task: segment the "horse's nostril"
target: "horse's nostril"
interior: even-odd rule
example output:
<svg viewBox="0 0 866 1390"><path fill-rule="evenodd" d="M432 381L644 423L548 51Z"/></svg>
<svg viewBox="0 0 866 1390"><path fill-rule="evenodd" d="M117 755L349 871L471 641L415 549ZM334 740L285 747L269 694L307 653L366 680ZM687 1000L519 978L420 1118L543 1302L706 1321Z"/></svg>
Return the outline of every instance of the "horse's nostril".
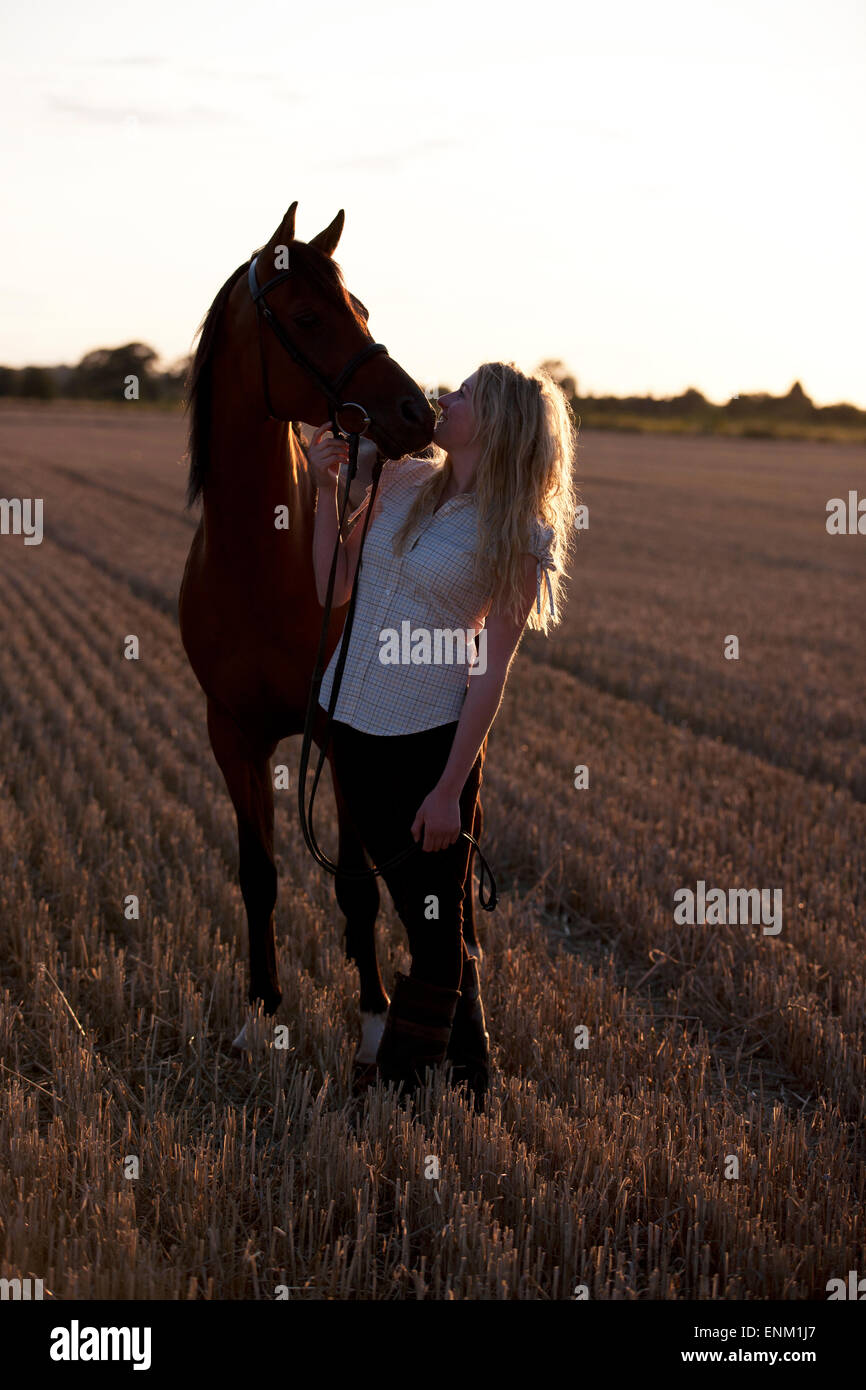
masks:
<svg viewBox="0 0 866 1390"><path fill-rule="evenodd" d="M425 400L423 407L415 398L407 397L400 402L400 412L405 421L412 425L422 427L425 423L429 412L429 408Z"/></svg>

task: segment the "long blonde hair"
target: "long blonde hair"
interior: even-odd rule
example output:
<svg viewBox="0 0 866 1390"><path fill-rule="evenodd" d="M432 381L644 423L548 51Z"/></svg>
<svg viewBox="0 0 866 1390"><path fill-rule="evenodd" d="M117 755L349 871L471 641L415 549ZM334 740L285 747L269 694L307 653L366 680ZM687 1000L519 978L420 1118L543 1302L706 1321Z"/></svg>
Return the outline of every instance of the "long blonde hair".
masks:
<svg viewBox="0 0 866 1390"><path fill-rule="evenodd" d="M483 441L475 476L478 519L475 578L485 585L494 605L518 618L524 602L524 555L531 547L534 519L552 528L551 554L557 570L549 572L556 613L550 615L546 584L542 585L542 611L538 614L534 603L526 626L546 632L560 620L562 576L571 559L576 508L579 500L574 480L578 433L570 404L558 384L542 368L527 376L512 363L492 362L481 364L472 396L476 427L473 439ZM433 511L452 475L451 456L435 445L426 454L439 466L419 488L405 521L394 537L395 553L402 555L414 526Z"/></svg>

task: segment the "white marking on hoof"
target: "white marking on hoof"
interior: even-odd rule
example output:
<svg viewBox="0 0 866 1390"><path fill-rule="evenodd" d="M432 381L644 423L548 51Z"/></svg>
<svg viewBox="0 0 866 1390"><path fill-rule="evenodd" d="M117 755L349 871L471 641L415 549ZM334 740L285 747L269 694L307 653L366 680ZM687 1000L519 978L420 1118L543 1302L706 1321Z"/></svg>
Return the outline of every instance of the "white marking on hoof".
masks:
<svg viewBox="0 0 866 1390"><path fill-rule="evenodd" d="M362 1064L371 1064L375 1062L379 1046L385 1027L386 1013L373 1013L360 1011L361 1025L361 1042L355 1056L355 1061Z"/></svg>
<svg viewBox="0 0 866 1390"><path fill-rule="evenodd" d="M232 1043L232 1049L243 1052L251 1052L261 1050L273 1036L273 1028L269 1033L265 1020L259 1010L249 1010L246 1020Z"/></svg>

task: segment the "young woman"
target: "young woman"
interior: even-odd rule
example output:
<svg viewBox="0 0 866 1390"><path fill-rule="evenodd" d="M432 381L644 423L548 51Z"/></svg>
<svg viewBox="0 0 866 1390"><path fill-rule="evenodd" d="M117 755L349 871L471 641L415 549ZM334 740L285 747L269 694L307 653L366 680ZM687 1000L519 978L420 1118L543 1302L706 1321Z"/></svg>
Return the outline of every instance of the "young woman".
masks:
<svg viewBox="0 0 866 1390"><path fill-rule="evenodd" d="M497 713L512 659L526 625L547 632L558 619L560 573L570 556L576 500L573 479L576 434L572 412L560 388L543 371L528 376L508 362L482 364L456 391L440 397L433 456L384 463L364 547L353 629L334 715L332 743L336 774L362 841L374 864L381 865L409 847L418 850L383 876L407 932L412 961L409 976L398 973L377 1056L380 1077L413 1091L427 1066L450 1060L454 1082L466 1080L480 1109L489 1084L489 1045L476 960L465 951L462 933L464 888L471 849L460 829L470 831L480 782L481 748ZM308 454L319 491L313 553L319 601L323 601L338 530L337 476L349 448L323 425L314 434ZM341 543L333 604L347 603L354 582L362 525L360 521ZM328 708L337 656L335 652L322 683L319 703ZM462 661L458 637L469 632ZM353 520L369 505L369 489Z"/></svg>

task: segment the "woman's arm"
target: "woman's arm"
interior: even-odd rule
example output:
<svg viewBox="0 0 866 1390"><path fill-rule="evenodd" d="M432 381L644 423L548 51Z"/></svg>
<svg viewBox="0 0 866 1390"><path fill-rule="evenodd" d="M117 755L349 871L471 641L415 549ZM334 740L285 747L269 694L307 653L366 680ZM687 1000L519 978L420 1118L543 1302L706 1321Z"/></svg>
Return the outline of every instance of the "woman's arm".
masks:
<svg viewBox="0 0 866 1390"><path fill-rule="evenodd" d="M317 501L313 545L313 559L318 601L323 607L327 594L327 588L334 548L338 540L339 516L336 489L320 488ZM359 523L352 528L347 538L340 541L332 603L335 608L347 603L351 594L358 563L363 524Z"/></svg>
<svg viewBox="0 0 866 1390"><path fill-rule="evenodd" d="M327 423L317 430L308 449L308 455L318 490L313 539L313 561L318 601L324 607L330 570L339 530L339 513L337 479L339 467L348 453L345 441L322 437L330 428ZM345 539L340 540L332 605L338 607L348 602L357 570L363 525L356 524ZM378 507L378 497L374 509L374 517Z"/></svg>
<svg viewBox="0 0 866 1390"><path fill-rule="evenodd" d="M439 781L420 807L412 828L413 837L418 840L423 832L423 850L428 851L442 849L455 842L461 832L459 798L469 774L498 711L510 667L531 609L536 599L536 558L524 556L524 568L522 617L517 621L506 614L493 611L486 620L486 671L471 675L450 754Z"/></svg>

